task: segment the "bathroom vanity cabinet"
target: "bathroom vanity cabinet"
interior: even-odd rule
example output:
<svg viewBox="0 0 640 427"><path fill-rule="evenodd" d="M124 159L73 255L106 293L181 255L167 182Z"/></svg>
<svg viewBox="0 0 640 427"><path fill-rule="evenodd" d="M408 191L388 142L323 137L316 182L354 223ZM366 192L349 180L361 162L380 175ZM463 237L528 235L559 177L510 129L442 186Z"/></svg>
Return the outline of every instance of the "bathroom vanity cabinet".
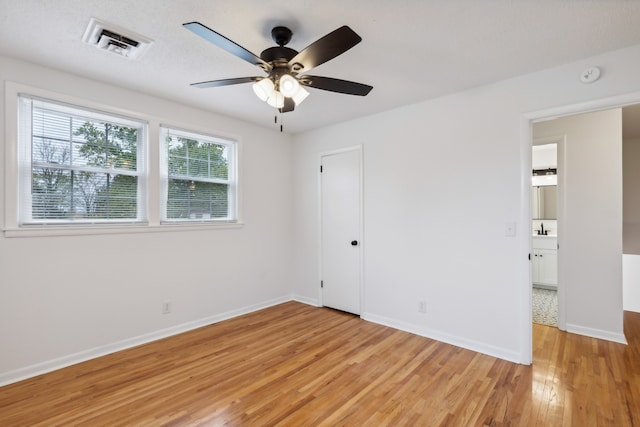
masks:
<svg viewBox="0 0 640 427"><path fill-rule="evenodd" d="M542 236L534 235L533 240L531 257L532 261L532 266L533 284L539 287L557 289L557 268L558 264L557 259L557 236Z"/></svg>

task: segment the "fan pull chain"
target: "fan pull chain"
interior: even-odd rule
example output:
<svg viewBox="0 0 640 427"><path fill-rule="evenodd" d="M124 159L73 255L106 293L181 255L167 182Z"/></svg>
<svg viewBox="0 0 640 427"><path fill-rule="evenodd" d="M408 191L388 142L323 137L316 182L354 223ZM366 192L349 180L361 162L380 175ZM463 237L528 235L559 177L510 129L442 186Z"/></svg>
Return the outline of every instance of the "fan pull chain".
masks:
<svg viewBox="0 0 640 427"><path fill-rule="evenodd" d="M277 113L274 117L274 124L278 124L278 115ZM283 130L283 126L282 121L281 119L280 127L280 131L282 134Z"/></svg>

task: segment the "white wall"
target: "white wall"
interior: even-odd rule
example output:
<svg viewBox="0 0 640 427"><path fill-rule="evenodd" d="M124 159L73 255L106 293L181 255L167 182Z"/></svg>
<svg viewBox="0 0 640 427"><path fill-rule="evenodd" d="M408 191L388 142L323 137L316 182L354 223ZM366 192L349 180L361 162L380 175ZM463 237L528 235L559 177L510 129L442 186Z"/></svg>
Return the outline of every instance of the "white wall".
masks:
<svg viewBox="0 0 640 427"><path fill-rule="evenodd" d="M640 312L640 255L624 254L623 257L623 306L624 310L629 311Z"/></svg>
<svg viewBox="0 0 640 427"><path fill-rule="evenodd" d="M527 363L531 356L530 268L527 256L530 249L529 199L531 156L531 129L523 126L526 117L578 108L593 108L591 101L639 91L640 45L579 62L428 101L369 117L298 135L294 139L294 286L297 294L318 302L318 243L317 158L322 151L363 143L364 171L365 234L363 240L365 259L365 318L508 359ZM581 326L601 330L618 338L620 309L619 302L604 298L597 308L602 314L602 324L578 317L575 322L586 322ZM594 84L585 85L579 82L580 71L595 64L603 67L603 78ZM516 223L517 237L505 237L506 224ZM419 299L427 300L427 315L417 313Z"/></svg>
<svg viewBox="0 0 640 427"><path fill-rule="evenodd" d="M623 210L624 232L624 253L640 255L640 194L637 189L640 188L640 139L636 138L632 138L623 140L623 191L624 205Z"/></svg>
<svg viewBox="0 0 640 427"><path fill-rule="evenodd" d="M561 189L560 197L564 198L564 207L559 216L558 283L564 290L564 306L567 331L605 337L609 335L623 337L622 272L622 111L618 108L606 111L582 114L536 123L533 128L534 138L565 136L563 162L559 166L565 179L559 185Z"/></svg>
<svg viewBox="0 0 640 427"><path fill-rule="evenodd" d="M0 80L9 80L136 111L242 137L243 145L244 229L120 235L14 238L0 237L0 383L177 330L290 298L292 274L296 299L318 303L318 153L357 144L364 144L365 230L365 292L363 317L511 360L527 363L531 356L530 291L529 248L530 128L523 129L524 117L578 103L589 109L592 101L631 93L640 102L640 45L590 59L295 136L293 150L286 135L141 94L1 57ZM604 68L603 77L592 85L582 85L578 73L594 63ZM598 308L606 319L616 317L620 307L604 299ZM119 276L106 274L105 256L125 273ZM171 298L175 311L169 316L160 315L160 304ZM82 259L74 274L68 274L69 258ZM516 223L517 236L505 237L506 224ZM418 314L418 299L427 300L427 314ZM4 191L4 176L0 176L0 191ZM609 326L588 324L592 329ZM139 260L146 268L136 268Z"/></svg>
<svg viewBox="0 0 640 427"><path fill-rule="evenodd" d="M149 115L153 121L186 126L239 137L242 145L240 164L244 227L236 229L160 232L87 236L37 237L0 237L0 384L120 348L292 298L289 266L291 259L291 137L279 132L197 110L171 102L7 58L1 57L0 80L19 83ZM172 301L173 311L168 315L161 315L161 304L167 300ZM4 170L4 145L0 152L0 164ZM0 192L4 193L4 172L0 180ZM5 132L3 119L0 129L3 144ZM0 205L0 215L4 215L4 205Z"/></svg>
<svg viewBox="0 0 640 427"><path fill-rule="evenodd" d="M623 250L624 254L623 259L623 306L625 310L640 312L640 193L638 189L640 185L640 139L636 138L623 139Z"/></svg>

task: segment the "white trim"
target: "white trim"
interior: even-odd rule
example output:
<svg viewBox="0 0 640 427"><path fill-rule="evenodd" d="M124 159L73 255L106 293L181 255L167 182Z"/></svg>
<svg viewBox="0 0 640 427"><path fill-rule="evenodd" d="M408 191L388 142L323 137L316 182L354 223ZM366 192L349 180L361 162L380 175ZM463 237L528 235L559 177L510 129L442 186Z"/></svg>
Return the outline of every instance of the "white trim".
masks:
<svg viewBox="0 0 640 427"><path fill-rule="evenodd" d="M295 301L315 307L321 307L320 301L299 295L293 294L228 311L201 319L105 345L0 374L0 387L9 384L86 361L161 339L180 334L195 329L291 301ZM360 317L364 320L438 341L447 344L517 363L523 363L519 353L454 335L448 334L421 326L365 312ZM620 337L609 335L605 336L606 332L602 331L589 330L587 335L619 342ZM583 333L587 328L582 328Z"/></svg>
<svg viewBox="0 0 640 427"><path fill-rule="evenodd" d="M322 263L322 199L322 176L320 171L323 157L340 154L353 151L359 152L359 219L360 227L359 231L360 237L360 253L359 266L360 272L359 276L360 302L360 317L365 310L364 271L364 188L364 161L363 144L352 146L334 150L320 152L318 155L318 163L316 168L318 175L317 195L318 199L318 273L318 284L322 279L323 264ZM319 307L323 305L323 300L322 287L319 287L318 296Z"/></svg>
<svg viewBox="0 0 640 427"><path fill-rule="evenodd" d="M196 132L186 129L161 123L159 127L168 131L175 136L216 145L224 145L229 146L233 145L236 141L230 138L224 137L214 134L209 131L205 132Z"/></svg>
<svg viewBox="0 0 640 427"><path fill-rule="evenodd" d="M534 123L540 121L545 121L562 117L593 112L606 110L628 106L640 103L640 91L620 95L573 104L554 107L547 109L534 111L523 114L523 118Z"/></svg>
<svg viewBox="0 0 640 427"><path fill-rule="evenodd" d="M5 237L33 237L114 234L174 231L207 230L238 228L243 227L242 196L242 138L237 134L204 127L200 124L193 124L125 109L109 104L86 98L82 98L10 81L4 81L5 128L4 191L5 196L4 211L4 222L1 226ZM32 224L20 227L18 223L18 205L19 201L18 174L18 101L20 93L38 99L44 99L57 104L66 105L132 119L146 123L148 142L145 147L145 166L148 172L146 176L140 176L141 182L147 186L145 203L147 207L147 220L133 224L113 223L89 224L71 223L58 226L54 225ZM162 201L160 196L159 143L161 126L196 133L233 142L235 161L233 175L235 191L235 220L184 221L189 224L170 221L168 223L161 220Z"/></svg>
<svg viewBox="0 0 640 427"><path fill-rule="evenodd" d="M609 331L606 331L573 324L567 324L567 332L585 336L619 343L623 344L627 344L626 338L623 334L613 333Z"/></svg>
<svg viewBox="0 0 640 427"><path fill-rule="evenodd" d="M309 305L316 307L321 307L320 301L317 299L311 298L297 294L293 294L292 299L294 301L296 301L304 304Z"/></svg>
<svg viewBox="0 0 640 427"><path fill-rule="evenodd" d="M531 147L533 142L532 124L538 121L542 121L565 116L617 108L640 103L640 91L620 95L540 110L525 113L521 115L520 134L521 152L525 151L530 154L521 156L521 183L526 182L530 188ZM533 339L533 326L531 320L532 294L531 287L531 270L530 262L522 257L521 271L529 273L520 275L520 285L523 290L522 294L522 300L519 305L527 315L521 316L520 321L522 357L522 363L531 364L533 357L532 343ZM620 342L620 335L574 325L566 324L567 331L579 331L599 334L597 338L605 339ZM530 222L527 222L527 217L530 221L530 201L523 197L531 191L523 188L521 203L521 221L530 229ZM520 253L529 253L531 246L531 232L520 238Z"/></svg>
<svg viewBox="0 0 640 427"><path fill-rule="evenodd" d="M2 386L66 367L137 346L186 332L215 323L233 318L287 302L292 300L288 295L284 297L276 298L259 303L224 312L219 314L167 328L86 350L15 370L0 374L0 386Z"/></svg>
<svg viewBox="0 0 640 427"><path fill-rule="evenodd" d="M238 176L237 171L237 141L230 139L226 139L206 133L197 133L178 128L174 128L161 124L159 129L160 137L159 143L160 151L159 155L160 161L160 201L167 199L168 195L168 183L170 179L184 180L190 180L199 182L223 184L227 186L227 217L219 219L232 222L237 220L237 187ZM227 151L227 178L207 178L195 176L174 174L170 175L168 168L169 159L168 154L168 148L166 139L171 136L199 141L198 142L225 147ZM167 205L161 203L160 210L160 224L188 222L198 222L198 220L191 219L167 218Z"/></svg>
<svg viewBox="0 0 640 427"><path fill-rule="evenodd" d="M558 202L557 223L558 273L557 297L558 305L558 330L567 331L566 317L567 297L567 288L565 285L564 275L562 246L564 246L566 231L566 213L565 209L566 205L566 181L568 165L566 160L567 144L566 135L562 135L557 142L558 182Z"/></svg>
<svg viewBox="0 0 640 427"><path fill-rule="evenodd" d="M505 348L488 345L484 343L445 333L422 326L400 321L382 316L369 313L365 313L361 316L364 320L379 324L434 340L451 345L505 360L517 363L523 363L519 352L512 351Z"/></svg>
<svg viewBox="0 0 640 427"><path fill-rule="evenodd" d="M4 229L4 236L8 238L23 237L69 236L84 235L127 234L157 232L194 231L198 231L242 228L245 223L237 222L223 222L215 223L211 221L201 222L190 221L183 223L164 223L160 225L133 225L129 226L117 225L106 225L98 227L87 225L77 225L65 227L37 226L17 228L18 229Z"/></svg>
<svg viewBox="0 0 640 427"><path fill-rule="evenodd" d="M531 146L532 132L532 126L529 120L522 116L520 125L521 141L527 141L521 144L521 167L522 173L520 185L521 190L520 211L521 231L519 250L520 256L520 282L527 285L521 287L521 298L519 306L521 333L519 334L521 340L520 344L521 352L518 362L529 366L533 360L532 325L533 325L532 310L532 263L530 259L532 244L531 221L531 176L532 154Z"/></svg>
<svg viewBox="0 0 640 427"><path fill-rule="evenodd" d="M18 223L20 227L35 225L47 227L53 225L73 226L77 224L96 224L112 225L126 223L134 223L141 225L147 223L146 193L147 159L145 155L149 141L148 136L148 122L104 111L60 102L54 99L48 99L25 93L18 93L18 111L19 126L17 143L19 155L18 161ZM136 215L122 220L106 218L54 219L33 217L31 196L33 183L32 173L35 168L53 169L62 172L85 172L98 175L114 174L136 178ZM69 136L76 121L89 121L94 125L98 123L106 123L136 130L136 154L135 169L91 165L91 162L85 162L70 154L69 161L61 164L43 159L35 160L32 153L36 151L35 130L36 116L42 117L41 127L53 119L56 123L60 118L59 126L65 127L65 145L71 154L75 151L70 147L73 143ZM42 136L46 142L50 135L43 129L37 132L45 132ZM71 213L76 212L76 206L68 206Z"/></svg>
<svg viewBox="0 0 640 427"><path fill-rule="evenodd" d="M18 183L19 179L18 172L18 133L19 125L18 121L19 101L18 95L22 86L16 84L5 80L4 88L5 92L5 144L4 142L5 150L4 169L5 187L4 192L5 196L4 203L5 210L3 227L17 229L18 227Z"/></svg>
<svg viewBox="0 0 640 427"><path fill-rule="evenodd" d="M201 319L174 326L79 352L0 374L0 387L26 379L117 352L190 331L199 328L291 301L295 301L315 307L321 307L320 301L294 294L227 311ZM517 363L522 363L520 354L500 347L487 345L483 343L434 330L417 325L365 312L360 316L363 320L389 327L458 347ZM614 337L595 336L595 337L620 342Z"/></svg>
<svg viewBox="0 0 640 427"><path fill-rule="evenodd" d="M365 268L364 262L365 258L365 240L364 225L364 148L361 143L358 147L360 152L359 185L359 198L360 216L359 220L360 224L360 231L359 229L360 237L360 305L361 313L364 313L366 309Z"/></svg>

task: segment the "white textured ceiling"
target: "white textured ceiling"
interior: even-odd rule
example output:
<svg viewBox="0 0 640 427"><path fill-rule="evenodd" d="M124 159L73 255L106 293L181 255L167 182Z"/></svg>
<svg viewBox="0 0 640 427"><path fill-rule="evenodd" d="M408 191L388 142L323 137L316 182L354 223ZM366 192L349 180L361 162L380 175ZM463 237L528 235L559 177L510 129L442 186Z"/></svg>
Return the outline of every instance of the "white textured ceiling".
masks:
<svg viewBox="0 0 640 427"><path fill-rule="evenodd" d="M362 82L375 87L367 97L343 95L311 89L311 96L294 111L283 116L287 132L297 132L312 129L584 58L600 53L640 43L640 1L626 0L326 0L319 1L231 0L0 0L0 54L10 56L155 95L266 126L272 126L274 110L254 97L250 84L204 89L191 88L189 83L226 78L264 75L260 70L194 35L182 27L182 22L199 21L256 54L273 45L270 35L272 26L285 25L295 32L289 47L298 50L346 23L363 38L362 42L344 54L314 69L312 74ZM84 44L81 39L91 16L155 40L151 47L139 60L128 60Z"/></svg>

